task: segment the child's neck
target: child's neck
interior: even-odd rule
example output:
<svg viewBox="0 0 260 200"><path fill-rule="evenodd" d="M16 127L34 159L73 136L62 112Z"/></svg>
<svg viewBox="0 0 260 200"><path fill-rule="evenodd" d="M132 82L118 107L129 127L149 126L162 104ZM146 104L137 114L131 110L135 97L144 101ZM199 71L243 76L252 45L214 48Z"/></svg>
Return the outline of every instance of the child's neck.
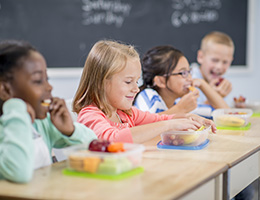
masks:
<svg viewBox="0 0 260 200"><path fill-rule="evenodd" d="M122 122L118 114L116 113L118 112L113 112L110 118L109 117L110 121L117 123L122 123Z"/></svg>
<svg viewBox="0 0 260 200"><path fill-rule="evenodd" d="M168 108L171 108L174 104L174 103L177 98L176 94L175 96L174 93L166 89L163 89L159 91L159 93L165 103Z"/></svg>

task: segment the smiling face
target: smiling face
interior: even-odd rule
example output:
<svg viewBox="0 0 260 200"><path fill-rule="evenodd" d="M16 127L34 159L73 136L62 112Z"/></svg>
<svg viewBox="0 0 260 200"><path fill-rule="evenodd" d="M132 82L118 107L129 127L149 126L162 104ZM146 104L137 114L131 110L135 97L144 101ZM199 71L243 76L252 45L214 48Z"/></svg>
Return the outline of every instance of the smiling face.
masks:
<svg viewBox="0 0 260 200"><path fill-rule="evenodd" d="M213 79L218 79L223 75L224 75L227 70L230 66L233 60L233 54L234 50L233 48L226 45L214 43L208 44L207 50L202 51L201 49L198 53L198 57L197 58L198 62L200 65L200 69L203 76L206 81L209 82Z"/></svg>
<svg viewBox="0 0 260 200"><path fill-rule="evenodd" d="M106 97L109 103L112 108L112 112L116 111L117 109L124 110L129 110L132 106L132 104L136 95L139 91L139 89L137 83L140 77L141 73L141 65L139 60L137 59L128 59L126 63L126 65L124 69L118 73L114 74L111 78L111 79L106 80L105 89L105 91Z"/></svg>
<svg viewBox="0 0 260 200"><path fill-rule="evenodd" d="M176 98L181 97L189 92L188 87L191 86L192 82L192 78L190 73L185 79L182 75L171 75L168 80L167 82L167 86L174 94ZM190 69L188 60L183 56L179 59L179 60L175 68L171 73L171 74L175 74L180 72L189 71Z"/></svg>
<svg viewBox="0 0 260 200"><path fill-rule="evenodd" d="M48 107L46 107L41 104L44 100L52 98L51 94L52 88L48 81L47 74L47 69L45 60L41 54L35 51L31 51L30 55L23 60L23 66L17 69L13 70L13 80L10 82L11 86L11 97L16 98L21 98L32 106L36 114L36 118L40 119L44 119L47 115Z"/></svg>

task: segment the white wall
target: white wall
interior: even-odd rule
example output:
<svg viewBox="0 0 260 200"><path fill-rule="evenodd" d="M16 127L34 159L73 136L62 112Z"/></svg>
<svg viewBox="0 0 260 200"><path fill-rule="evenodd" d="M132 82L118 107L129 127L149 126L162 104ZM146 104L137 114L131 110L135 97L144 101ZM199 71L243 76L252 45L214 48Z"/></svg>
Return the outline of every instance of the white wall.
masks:
<svg viewBox="0 0 260 200"><path fill-rule="evenodd" d="M233 89L231 94L228 96L227 100L229 103L232 102L234 96L244 95L247 99L252 100L256 100L260 101L260 37L259 39L260 33L260 1L256 0L254 0L252 6L253 7L251 11L252 15L250 21L252 26L249 28L252 30L250 35L249 37L249 41L251 41L252 49L247 53L249 53L248 57L250 65L251 68L249 72L235 73L229 72L231 73L227 73L227 78L231 81L233 85Z"/></svg>
<svg viewBox="0 0 260 200"><path fill-rule="evenodd" d="M249 11L254 14L250 20L252 25L253 26L249 28L252 30L250 36L249 41L251 41L252 48L249 52L249 61L251 69L244 72L236 72L232 71L228 72L226 77L231 81L233 85L233 89L231 93L227 98L227 102L231 105L232 103L233 97L241 95L245 96L248 100L256 100L260 101L260 37L260 1L254 0L253 10ZM53 86L53 95L67 99L73 98L77 88L80 79L81 69L73 69L69 72L65 69L61 70L49 69L48 71L50 82Z"/></svg>

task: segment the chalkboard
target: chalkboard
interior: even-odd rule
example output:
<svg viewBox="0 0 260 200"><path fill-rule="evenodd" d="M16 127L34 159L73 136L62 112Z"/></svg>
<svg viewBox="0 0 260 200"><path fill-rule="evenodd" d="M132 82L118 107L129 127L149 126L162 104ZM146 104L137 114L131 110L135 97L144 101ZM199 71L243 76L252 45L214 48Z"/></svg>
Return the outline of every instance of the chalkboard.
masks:
<svg viewBox="0 0 260 200"><path fill-rule="evenodd" d="M109 39L118 40L135 45L141 56L145 52L150 48L156 45L161 45L170 44L181 50L186 55L190 62L196 62L196 53L199 48L200 42L204 35L214 30L222 31L230 35L233 39L236 47L233 65L246 66L247 37L248 15L248 4L247 0L142 0L0 0L0 40L9 39L16 39L29 41L32 44L45 56L49 67L82 67L86 57L92 45L97 41L101 39Z"/></svg>

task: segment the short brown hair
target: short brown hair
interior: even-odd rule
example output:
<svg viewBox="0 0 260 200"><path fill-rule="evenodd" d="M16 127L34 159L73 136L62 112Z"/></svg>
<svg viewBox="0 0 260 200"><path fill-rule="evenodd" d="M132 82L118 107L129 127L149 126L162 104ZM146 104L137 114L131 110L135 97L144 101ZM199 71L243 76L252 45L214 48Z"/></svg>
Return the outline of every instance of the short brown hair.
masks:
<svg viewBox="0 0 260 200"><path fill-rule="evenodd" d="M75 96L73 102L73 112L79 113L82 108L89 105L94 104L107 115L111 114L109 105L106 98L105 93L105 89L104 85L106 80L111 78L115 74L123 70L126 65L127 59L140 59L139 55L133 46L124 44L123 43L109 40L101 40L96 43L92 48L89 53L85 63L80 82Z"/></svg>

